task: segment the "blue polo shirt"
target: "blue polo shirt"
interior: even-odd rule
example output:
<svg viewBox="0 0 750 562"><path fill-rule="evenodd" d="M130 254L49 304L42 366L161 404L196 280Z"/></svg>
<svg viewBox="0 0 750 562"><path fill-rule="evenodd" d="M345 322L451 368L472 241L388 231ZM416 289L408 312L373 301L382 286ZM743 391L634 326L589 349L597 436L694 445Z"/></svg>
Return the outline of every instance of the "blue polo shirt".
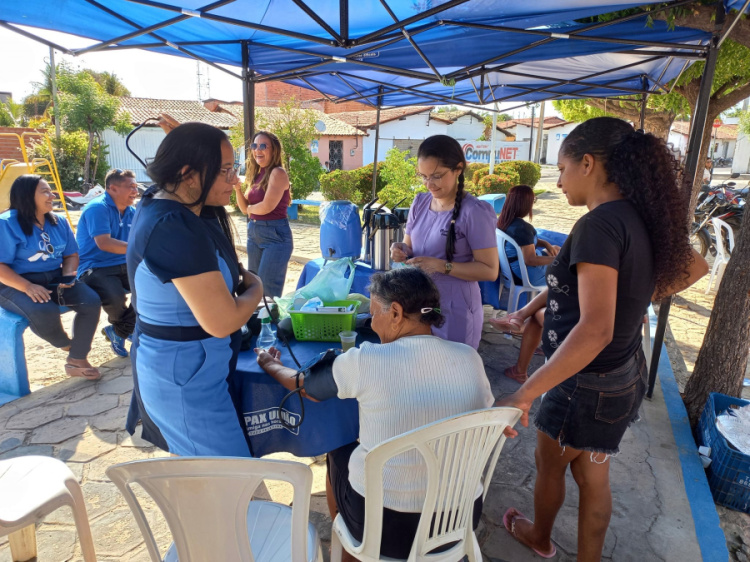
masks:
<svg viewBox="0 0 750 562"><path fill-rule="evenodd" d="M0 214L0 263L8 265L17 274L52 271L60 269L64 257L77 253L78 249L74 235L66 219L56 213L57 225L53 225L46 220L43 230L34 224L31 235L27 236L21 229L17 216L17 210L10 210Z"/></svg>
<svg viewBox="0 0 750 562"><path fill-rule="evenodd" d="M106 193L89 202L84 208L78 223L76 237L80 251L80 261L78 269L79 276L89 269L121 265L126 263L126 255L102 251L97 245L94 239L98 235L109 234L114 239L127 242L129 237L132 220L135 213L135 208L129 205L121 215L110 194Z"/></svg>

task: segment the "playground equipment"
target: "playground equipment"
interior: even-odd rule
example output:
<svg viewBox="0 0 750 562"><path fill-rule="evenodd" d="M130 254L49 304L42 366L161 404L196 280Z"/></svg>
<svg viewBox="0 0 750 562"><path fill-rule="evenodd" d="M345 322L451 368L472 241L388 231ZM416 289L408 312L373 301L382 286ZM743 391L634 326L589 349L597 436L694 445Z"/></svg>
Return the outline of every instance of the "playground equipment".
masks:
<svg viewBox="0 0 750 562"><path fill-rule="evenodd" d="M22 161L17 159L6 159L0 160L0 213L9 208L9 202L10 188L16 178L25 174L36 174L42 176L54 191L56 191L71 228L73 228L73 224L70 218L65 200L53 151L48 135L41 132L25 132L20 135L16 133L0 133L0 137L11 137L17 139L21 151ZM45 158L29 158L29 153L26 146L26 140L30 137L37 137L46 143L50 156L49 160Z"/></svg>

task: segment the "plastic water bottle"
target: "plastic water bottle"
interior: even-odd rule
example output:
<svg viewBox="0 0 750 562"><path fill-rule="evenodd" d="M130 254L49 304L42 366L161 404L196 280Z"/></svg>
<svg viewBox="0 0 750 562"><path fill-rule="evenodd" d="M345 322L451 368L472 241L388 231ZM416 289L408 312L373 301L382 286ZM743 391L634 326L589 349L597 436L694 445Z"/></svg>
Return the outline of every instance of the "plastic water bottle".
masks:
<svg viewBox="0 0 750 562"><path fill-rule="evenodd" d="M276 344L276 335L271 324L271 319L267 309L262 309L259 313L259 317L261 321L261 330L257 340L257 347L266 351Z"/></svg>

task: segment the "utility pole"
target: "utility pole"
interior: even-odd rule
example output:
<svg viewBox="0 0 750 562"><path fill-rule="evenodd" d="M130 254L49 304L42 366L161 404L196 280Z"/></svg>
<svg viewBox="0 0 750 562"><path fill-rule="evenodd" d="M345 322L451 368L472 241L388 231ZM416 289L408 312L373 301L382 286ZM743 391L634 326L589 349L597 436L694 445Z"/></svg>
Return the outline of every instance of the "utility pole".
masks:
<svg viewBox="0 0 750 562"><path fill-rule="evenodd" d="M489 175L494 173L495 160L496 144L496 140L497 118L498 106L495 102L494 107L495 111L493 112L492 117L491 145L490 159L489 164Z"/></svg>
<svg viewBox="0 0 750 562"><path fill-rule="evenodd" d="M529 145L528 160L531 161L532 157L532 150L534 130L535 104L532 104L531 109L531 117L530 132Z"/></svg>
<svg viewBox="0 0 750 562"><path fill-rule="evenodd" d="M56 139L59 143L61 134L60 127L60 123L59 108L56 75L56 67L54 55L54 49L50 45L50 74L52 90L52 94L54 109L54 114L56 135Z"/></svg>
<svg viewBox="0 0 750 562"><path fill-rule="evenodd" d="M541 156L541 150L544 131L545 107L545 102L542 100L541 104L536 142L534 163L539 164Z"/></svg>

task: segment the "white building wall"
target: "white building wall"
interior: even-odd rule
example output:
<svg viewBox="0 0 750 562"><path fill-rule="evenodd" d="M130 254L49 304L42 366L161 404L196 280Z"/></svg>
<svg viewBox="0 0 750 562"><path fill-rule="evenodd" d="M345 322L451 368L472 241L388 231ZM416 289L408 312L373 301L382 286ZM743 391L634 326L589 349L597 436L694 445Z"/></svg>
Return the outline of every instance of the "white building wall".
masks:
<svg viewBox="0 0 750 562"><path fill-rule="evenodd" d="M734 156L731 169L732 173L738 173L745 174L750 173L750 137L739 131L734 154Z"/></svg>
<svg viewBox="0 0 750 562"><path fill-rule="evenodd" d="M545 158L547 165L556 165L559 151L563 141L572 130L574 130L578 123L568 123L568 124L545 130L545 134L547 137L547 146Z"/></svg>
<svg viewBox="0 0 750 562"><path fill-rule="evenodd" d="M146 183L150 181L145 169L127 149L125 143L126 137L120 135L111 129L106 129L102 135L103 140L108 146L109 155L106 157L110 168L119 168L125 170L131 170L135 172L137 181ZM142 160L153 157L161 142L166 135L160 127L143 127L131 137L130 146Z"/></svg>
<svg viewBox="0 0 750 562"><path fill-rule="evenodd" d="M455 121L452 125L448 126L448 134L458 140L477 140L484 133L484 126L483 121L469 114L461 117ZM498 140L503 141L506 137L498 131Z"/></svg>
<svg viewBox="0 0 750 562"><path fill-rule="evenodd" d="M680 133L671 130L668 136L667 142L672 145L673 150L679 151L680 158L683 158L686 153L687 149L687 145L688 139L687 135Z"/></svg>

